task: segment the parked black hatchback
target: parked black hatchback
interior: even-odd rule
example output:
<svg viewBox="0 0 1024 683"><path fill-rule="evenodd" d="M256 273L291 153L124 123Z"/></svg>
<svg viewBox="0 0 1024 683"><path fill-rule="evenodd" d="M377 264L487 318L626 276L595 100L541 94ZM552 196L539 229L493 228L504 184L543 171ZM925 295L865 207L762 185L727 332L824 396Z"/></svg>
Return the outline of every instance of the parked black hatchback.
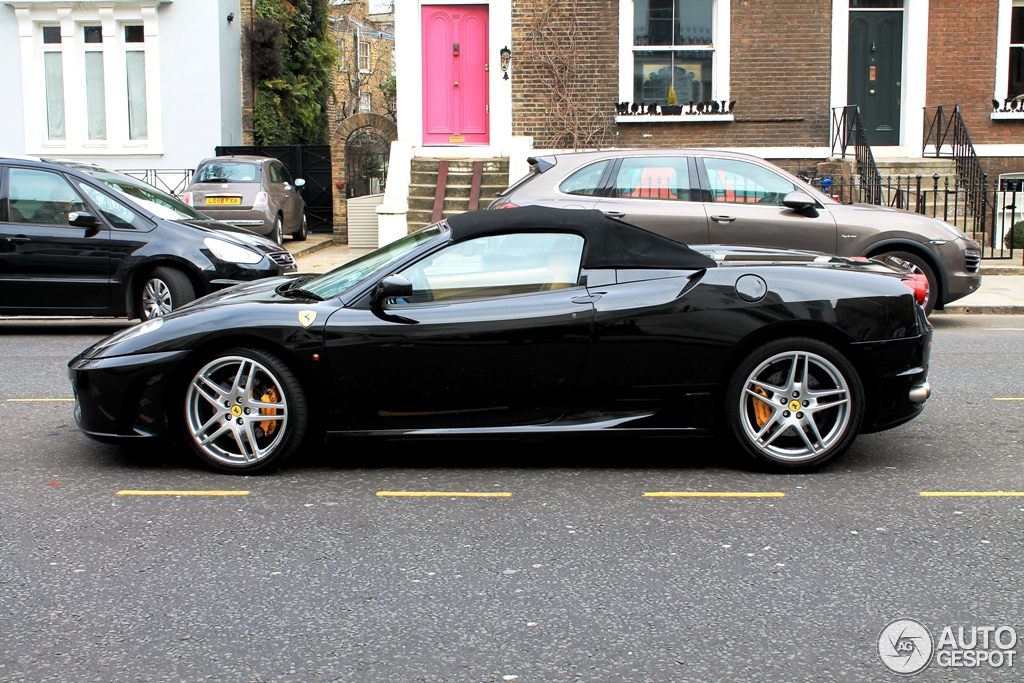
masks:
<svg viewBox="0 0 1024 683"><path fill-rule="evenodd" d="M139 180L89 164L0 156L0 315L97 315L148 319L162 316L201 296L231 285L294 271L296 262L284 248L246 230L213 221L167 194Z"/></svg>

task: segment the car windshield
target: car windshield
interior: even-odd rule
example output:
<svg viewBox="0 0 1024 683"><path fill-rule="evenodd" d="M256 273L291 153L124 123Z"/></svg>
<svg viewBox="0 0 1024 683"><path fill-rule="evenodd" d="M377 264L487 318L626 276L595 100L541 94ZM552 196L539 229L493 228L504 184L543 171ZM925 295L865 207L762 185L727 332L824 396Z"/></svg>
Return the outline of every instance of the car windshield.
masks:
<svg viewBox="0 0 1024 683"><path fill-rule="evenodd" d="M327 299L339 296L369 275L400 259L424 243L440 235L442 230L439 224L418 231L339 267L309 282L303 284L301 288Z"/></svg>
<svg viewBox="0 0 1024 683"><path fill-rule="evenodd" d="M110 188L127 197L135 203L160 218L171 220L210 220L205 216L170 195L163 192L144 182L123 174L91 166L77 165L75 169L100 181Z"/></svg>
<svg viewBox="0 0 1024 683"><path fill-rule="evenodd" d="M193 183L222 182L250 182L255 183L260 181L259 164L229 161L215 161L202 166L196 173Z"/></svg>

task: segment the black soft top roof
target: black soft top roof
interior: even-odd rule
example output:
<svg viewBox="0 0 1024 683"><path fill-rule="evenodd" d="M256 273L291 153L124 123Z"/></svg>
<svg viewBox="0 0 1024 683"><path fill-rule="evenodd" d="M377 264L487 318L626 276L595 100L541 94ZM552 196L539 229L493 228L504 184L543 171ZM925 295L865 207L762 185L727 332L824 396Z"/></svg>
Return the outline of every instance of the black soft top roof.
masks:
<svg viewBox="0 0 1024 683"><path fill-rule="evenodd" d="M607 217L599 210L577 210L530 206L520 208L474 211L456 215L446 220L456 242L467 238L515 231L564 232L582 235L586 241L582 264L582 268L677 269L711 268L717 265L715 261L683 244L625 222Z"/></svg>

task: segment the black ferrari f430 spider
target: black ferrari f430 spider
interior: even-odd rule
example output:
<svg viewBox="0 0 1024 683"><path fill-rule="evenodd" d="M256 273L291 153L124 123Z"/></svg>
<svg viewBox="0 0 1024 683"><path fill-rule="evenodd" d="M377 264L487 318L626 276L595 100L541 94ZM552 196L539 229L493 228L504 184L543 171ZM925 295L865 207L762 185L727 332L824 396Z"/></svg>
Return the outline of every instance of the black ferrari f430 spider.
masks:
<svg viewBox="0 0 1024 683"><path fill-rule="evenodd" d="M843 454L859 433L893 428L917 416L931 391L927 380L931 330L921 305L928 287L918 274L874 262L812 253L715 246L694 249L594 211L527 208L456 215L324 274L272 278L214 293L166 316L117 332L69 362L78 425L89 436L106 442L168 437L188 446L204 463L227 472L251 473L279 466L306 440L359 435L442 437L602 432L688 435L722 434L768 469L809 472Z"/></svg>

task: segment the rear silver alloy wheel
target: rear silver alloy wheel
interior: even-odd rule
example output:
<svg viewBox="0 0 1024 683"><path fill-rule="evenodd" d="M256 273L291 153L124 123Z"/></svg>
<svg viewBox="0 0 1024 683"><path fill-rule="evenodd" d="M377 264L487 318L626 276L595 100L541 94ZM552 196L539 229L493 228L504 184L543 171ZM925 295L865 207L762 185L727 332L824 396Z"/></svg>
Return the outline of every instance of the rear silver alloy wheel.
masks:
<svg viewBox="0 0 1024 683"><path fill-rule="evenodd" d="M750 444L770 460L789 463L799 463L819 458L843 440L850 426L852 409L850 388L846 378L834 364L820 355L806 351L788 351L771 356L756 367L748 376L739 397L739 412L742 429Z"/></svg>
<svg viewBox="0 0 1024 683"><path fill-rule="evenodd" d="M173 305L172 297L170 287L162 279L154 278L149 280L143 288L142 297L142 306L146 319L150 319L166 315L172 311Z"/></svg>
<svg viewBox="0 0 1024 683"><path fill-rule="evenodd" d="M275 217L274 230L274 241L279 245L283 245L284 233L283 221L280 216Z"/></svg>
<svg viewBox="0 0 1024 683"><path fill-rule="evenodd" d="M252 466L270 457L286 439L289 422L289 408L281 380L264 364L247 357L233 355L220 357L203 366L194 376L186 394L186 415L187 431L200 451L217 463L231 467Z"/></svg>

